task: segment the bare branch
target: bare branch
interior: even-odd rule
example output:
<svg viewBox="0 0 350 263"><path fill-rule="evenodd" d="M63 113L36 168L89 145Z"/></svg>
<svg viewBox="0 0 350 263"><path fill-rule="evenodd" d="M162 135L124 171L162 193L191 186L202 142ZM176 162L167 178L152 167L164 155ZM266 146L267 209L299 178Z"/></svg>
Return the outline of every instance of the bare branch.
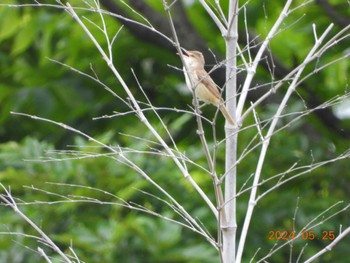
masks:
<svg viewBox="0 0 350 263"><path fill-rule="evenodd" d="M0 194L0 198L3 202L11 207L15 212L17 214L23 219L32 227L33 227L36 232L42 237L40 240L49 247L53 249L56 253L58 253L65 262L67 262L71 263L72 262L58 246L45 234L43 230L39 227L29 218L19 209L16 203L11 194L10 190L7 190L4 185L0 183L1 188L5 191L6 195Z"/></svg>
<svg viewBox="0 0 350 263"><path fill-rule="evenodd" d="M304 262L307 263L311 262L318 258L325 253L326 253L332 250L335 245L341 240L345 237L350 234L350 227L349 227L344 230L346 231L344 231L328 245L325 248L314 255Z"/></svg>

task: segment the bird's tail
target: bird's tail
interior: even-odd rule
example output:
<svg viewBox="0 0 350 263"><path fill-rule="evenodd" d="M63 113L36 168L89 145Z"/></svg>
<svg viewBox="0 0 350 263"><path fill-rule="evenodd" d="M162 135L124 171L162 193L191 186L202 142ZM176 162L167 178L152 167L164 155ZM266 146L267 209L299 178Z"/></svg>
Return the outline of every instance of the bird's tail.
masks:
<svg viewBox="0 0 350 263"><path fill-rule="evenodd" d="M235 122L229 113L225 105L223 104L220 105L220 110L228 123L233 126L236 126Z"/></svg>

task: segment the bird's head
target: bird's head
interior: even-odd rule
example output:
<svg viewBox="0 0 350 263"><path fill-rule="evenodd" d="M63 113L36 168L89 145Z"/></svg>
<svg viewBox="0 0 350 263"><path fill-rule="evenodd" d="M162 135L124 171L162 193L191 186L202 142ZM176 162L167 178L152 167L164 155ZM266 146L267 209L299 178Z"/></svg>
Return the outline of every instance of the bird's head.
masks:
<svg viewBox="0 0 350 263"><path fill-rule="evenodd" d="M204 57L202 53L198 51L187 51L183 52L183 57L187 65L192 68L203 68L205 63Z"/></svg>

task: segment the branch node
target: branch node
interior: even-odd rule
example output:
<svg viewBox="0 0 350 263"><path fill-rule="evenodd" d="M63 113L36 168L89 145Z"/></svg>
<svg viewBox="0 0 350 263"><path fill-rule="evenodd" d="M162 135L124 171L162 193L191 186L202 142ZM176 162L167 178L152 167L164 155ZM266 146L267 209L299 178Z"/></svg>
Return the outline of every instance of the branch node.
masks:
<svg viewBox="0 0 350 263"><path fill-rule="evenodd" d="M199 136L203 136L204 135L204 131L202 130L197 130L196 132Z"/></svg>

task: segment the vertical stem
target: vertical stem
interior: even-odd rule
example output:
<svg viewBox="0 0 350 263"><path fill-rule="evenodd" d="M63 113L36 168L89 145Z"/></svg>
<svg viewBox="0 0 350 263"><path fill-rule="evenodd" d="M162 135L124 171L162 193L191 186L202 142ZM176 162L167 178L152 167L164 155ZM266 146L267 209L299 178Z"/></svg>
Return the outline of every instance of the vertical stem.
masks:
<svg viewBox="0 0 350 263"><path fill-rule="evenodd" d="M234 198L236 194L236 167L233 167L236 162L237 156L237 137L236 128L226 126L225 133L226 131L226 162L225 193L225 216L227 217L222 220L223 224L222 228L223 242L223 263L231 263L235 262L236 232L237 227L236 216L236 199ZM236 114L236 49L238 37L237 25L238 26L237 20L238 0L230 0L229 6L228 23L227 33L225 37L226 47L226 98L228 111L235 120Z"/></svg>
<svg viewBox="0 0 350 263"><path fill-rule="evenodd" d="M267 133L263 141L262 147L259 158L254 177L252 188L250 195L249 202L245 218L242 229L241 236L237 251L237 262L240 262L242 257L249 226L250 226L253 211L257 202L256 194L257 196L258 185L262 172L263 165L264 165L266 156L270 141L274 133L277 124L281 117L282 113L285 108L290 97L295 90L302 74L310 58L312 58L324 39L327 35L331 29L333 25L331 24L317 41L304 60L296 74L292 78L293 80L289 87L272 119L272 121Z"/></svg>

